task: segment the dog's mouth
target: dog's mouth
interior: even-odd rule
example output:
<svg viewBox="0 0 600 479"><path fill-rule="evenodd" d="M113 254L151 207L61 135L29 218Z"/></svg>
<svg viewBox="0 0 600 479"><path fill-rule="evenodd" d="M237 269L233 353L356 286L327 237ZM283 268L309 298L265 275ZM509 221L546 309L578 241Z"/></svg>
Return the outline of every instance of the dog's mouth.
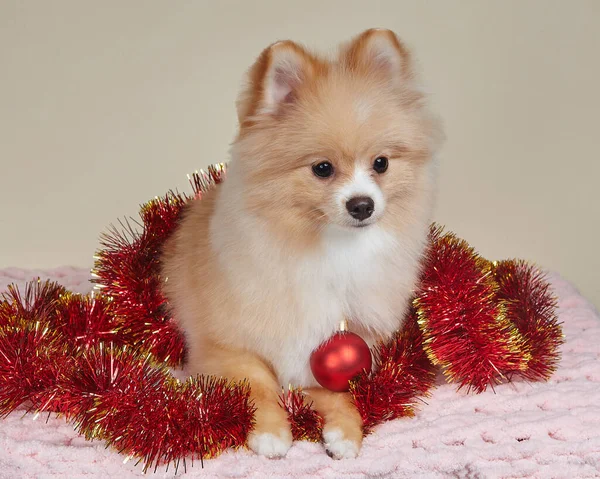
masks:
<svg viewBox="0 0 600 479"><path fill-rule="evenodd" d="M377 219L375 218L370 218L370 219L363 221L353 221L352 223L348 223L346 226L351 229L364 229L377 223Z"/></svg>
<svg viewBox="0 0 600 479"><path fill-rule="evenodd" d="M340 221L333 222L339 227L347 231L360 230L365 230L372 226L377 224L381 216L374 215L370 217L361 221L357 219L344 218Z"/></svg>

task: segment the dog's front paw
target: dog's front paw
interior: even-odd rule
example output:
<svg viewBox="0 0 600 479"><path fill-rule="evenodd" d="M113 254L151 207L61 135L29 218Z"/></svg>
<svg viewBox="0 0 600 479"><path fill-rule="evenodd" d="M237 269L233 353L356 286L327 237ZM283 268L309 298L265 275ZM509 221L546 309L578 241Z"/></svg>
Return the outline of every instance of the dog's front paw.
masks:
<svg viewBox="0 0 600 479"><path fill-rule="evenodd" d="M292 436L290 430L282 429L279 434L276 434L268 432L251 432L248 438L248 445L256 454L272 458L277 458L284 457L292 444Z"/></svg>
<svg viewBox="0 0 600 479"><path fill-rule="evenodd" d="M360 450L360 443L346 437L341 429L336 428L326 429L323 434L324 444L327 454L334 459L353 458L357 457Z"/></svg>

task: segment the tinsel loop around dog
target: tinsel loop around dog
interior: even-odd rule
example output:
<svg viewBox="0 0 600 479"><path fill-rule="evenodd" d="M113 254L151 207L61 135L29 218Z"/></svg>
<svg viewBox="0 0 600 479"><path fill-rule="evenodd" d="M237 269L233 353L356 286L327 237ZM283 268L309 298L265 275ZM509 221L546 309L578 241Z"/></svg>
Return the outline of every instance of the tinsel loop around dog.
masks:
<svg viewBox="0 0 600 479"><path fill-rule="evenodd" d="M31 282L23 292L11 286L0 299L0 415L5 416L20 407L32 413L53 412L64 415L85 438L101 440L144 465L144 470L163 464L186 465L186 460L202 459L215 456L226 448L243 446L253 423L254 408L250 400L250 384L199 376L182 382L174 378L169 368L180 366L184 358L184 342L160 291L159 256L162 244L174 229L180 211L188 201L201 201L202 194L222 181L226 167L220 163L192 176L193 196L172 193L142 205L138 231L127 221L103 236L93 272L96 291L88 296L73 294L54 282ZM529 381L546 380L556 368L563 336L555 312L555 301L543 274L525 261L490 262L478 255L465 241L432 225L418 293L402 329L387 343L374 350L374 370L351 381L350 391L364 422L365 435L382 421L413 415L415 408L434 386L434 366L440 366L448 380L477 393L517 375ZM281 394L281 406L289 413L294 439L320 441L323 421L306 401L300 390L291 389Z"/></svg>

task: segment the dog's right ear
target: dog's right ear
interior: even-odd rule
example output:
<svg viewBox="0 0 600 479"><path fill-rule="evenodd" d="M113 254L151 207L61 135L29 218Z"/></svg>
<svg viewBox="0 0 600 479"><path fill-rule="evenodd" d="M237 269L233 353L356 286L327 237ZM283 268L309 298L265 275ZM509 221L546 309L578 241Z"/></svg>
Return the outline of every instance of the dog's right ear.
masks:
<svg viewBox="0 0 600 479"><path fill-rule="evenodd" d="M378 74L397 85L401 85L411 81L412 77L412 64L410 52L393 31L385 29L369 29L354 38L342 51L341 60L352 70L358 70Z"/></svg>
<svg viewBox="0 0 600 479"><path fill-rule="evenodd" d="M248 83L242 91L237 102L237 111L240 124L251 118L261 115L277 114L286 105L294 102L299 88L314 76L318 61L303 48L292 41L281 41L271 45L262 52L248 73Z"/></svg>

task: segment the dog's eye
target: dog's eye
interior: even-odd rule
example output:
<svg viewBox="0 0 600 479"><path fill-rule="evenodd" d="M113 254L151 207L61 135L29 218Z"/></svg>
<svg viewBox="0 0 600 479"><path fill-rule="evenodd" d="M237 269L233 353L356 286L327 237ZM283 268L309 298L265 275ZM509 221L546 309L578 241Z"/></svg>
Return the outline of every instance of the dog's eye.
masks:
<svg viewBox="0 0 600 479"><path fill-rule="evenodd" d="M379 156L381 157L376 158L373 164L373 168L377 173L381 174L385 172L388 168L388 158L383 156Z"/></svg>
<svg viewBox="0 0 600 479"><path fill-rule="evenodd" d="M332 165L328 162L322 162L312 166L312 170L315 175L319 177L324 178L328 177L332 175L334 170Z"/></svg>

